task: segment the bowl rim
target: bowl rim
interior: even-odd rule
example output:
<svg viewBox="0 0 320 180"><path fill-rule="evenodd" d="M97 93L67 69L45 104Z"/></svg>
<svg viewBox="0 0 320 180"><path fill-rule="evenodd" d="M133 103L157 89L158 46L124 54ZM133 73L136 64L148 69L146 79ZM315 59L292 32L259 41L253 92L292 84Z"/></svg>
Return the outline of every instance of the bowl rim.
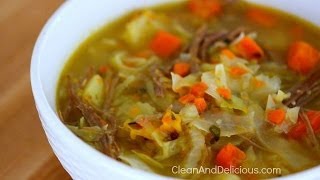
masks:
<svg viewBox="0 0 320 180"><path fill-rule="evenodd" d="M100 159L102 163L106 166L112 167L116 166L119 168L112 168L113 172L128 178L132 178L133 173L135 178L170 179L174 179L173 177L165 176L159 174L148 172L138 169L131 167L121 162L117 161L102 153L96 150L87 144L71 132L62 122L58 116L55 111L50 105L46 96L44 92L40 74L39 70L40 66L42 48L46 43L49 31L55 27L59 25L59 19L62 12L66 11L73 6L74 1L64 1L54 12L47 21L43 27L36 41L32 54L30 68L30 77L32 92L35 101L35 105L39 115L44 115L44 118L40 120L43 126L48 123L51 127L55 126L59 129L60 133L64 134L68 137L91 156L95 156ZM320 177L317 173L320 169L320 165L298 172L294 173L275 179L282 179L301 178L305 177L312 178ZM289 13L291 12L279 9L282 11ZM65 168L66 171L70 174L69 170ZM302 17L296 14L291 13L296 16ZM106 24L110 23L110 21L103 23ZM255 3L251 0L250 4L251 3ZM102 29L99 26L98 29ZM86 37L83 41L89 37ZM55 86L57 88L57 82ZM56 93L56 90L53 91Z"/></svg>

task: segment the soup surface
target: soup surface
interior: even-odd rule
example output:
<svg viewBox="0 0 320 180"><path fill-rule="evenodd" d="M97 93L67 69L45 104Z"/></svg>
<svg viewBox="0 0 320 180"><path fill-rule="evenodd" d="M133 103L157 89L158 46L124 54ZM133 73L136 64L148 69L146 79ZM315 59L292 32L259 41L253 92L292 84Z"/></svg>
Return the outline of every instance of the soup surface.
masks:
<svg viewBox="0 0 320 180"><path fill-rule="evenodd" d="M254 179L278 177L304 170L320 164L319 142L320 136L320 111L316 110L319 105L316 95L319 90L317 68L319 58L320 36L319 29L296 17L269 8L253 5L241 1L191 0L183 2L134 11L109 24L84 42L73 54L62 72L57 91L57 108L61 119L71 131L92 147L117 160L136 168L164 175L182 178L235 179Z"/></svg>

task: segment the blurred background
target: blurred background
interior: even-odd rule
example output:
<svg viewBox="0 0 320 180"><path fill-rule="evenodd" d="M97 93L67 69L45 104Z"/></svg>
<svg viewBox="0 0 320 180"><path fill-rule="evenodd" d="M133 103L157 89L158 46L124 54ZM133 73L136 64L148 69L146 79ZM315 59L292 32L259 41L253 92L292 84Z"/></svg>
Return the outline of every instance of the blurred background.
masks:
<svg viewBox="0 0 320 180"><path fill-rule="evenodd" d="M7 179L43 179L50 180L57 179L62 180L67 179L71 179L54 155L47 141L36 111L31 91L29 73L30 61L34 44L39 33L45 22L50 16L59 6L64 0L0 0L0 87L1 85L0 96L0 179L4 180Z"/></svg>

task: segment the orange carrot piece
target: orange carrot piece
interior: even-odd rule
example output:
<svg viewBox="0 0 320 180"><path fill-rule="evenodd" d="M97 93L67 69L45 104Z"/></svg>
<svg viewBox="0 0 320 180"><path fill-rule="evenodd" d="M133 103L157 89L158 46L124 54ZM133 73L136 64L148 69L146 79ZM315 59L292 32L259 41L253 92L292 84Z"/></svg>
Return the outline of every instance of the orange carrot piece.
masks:
<svg viewBox="0 0 320 180"><path fill-rule="evenodd" d="M101 66L100 66L98 71L99 71L100 74L105 74L106 73L108 69L107 66L103 65Z"/></svg>
<svg viewBox="0 0 320 180"><path fill-rule="evenodd" d="M252 81L253 85L257 88L260 88L264 86L266 84L264 82L256 78L253 78Z"/></svg>
<svg viewBox="0 0 320 180"><path fill-rule="evenodd" d="M254 59L259 59L263 57L264 55L264 53L262 49L254 40L249 37L245 36L241 41L235 45L235 49L238 54L243 57L249 60Z"/></svg>
<svg viewBox="0 0 320 180"><path fill-rule="evenodd" d="M285 119L286 112L282 109L276 109L274 110L269 110L267 113L267 117L268 121L273 123L277 125L281 124Z"/></svg>
<svg viewBox="0 0 320 180"><path fill-rule="evenodd" d="M260 25L267 27L271 27L275 26L277 22L277 18L271 14L264 10L255 8L252 8L247 11L246 15L249 20Z"/></svg>
<svg viewBox="0 0 320 180"><path fill-rule="evenodd" d="M241 67L235 66L237 67L231 67L229 71L230 75L236 77L242 76L243 75L247 73L248 71L245 69Z"/></svg>
<svg viewBox="0 0 320 180"><path fill-rule="evenodd" d="M172 120L171 116L164 116L162 119L162 123L167 124L171 123L172 121Z"/></svg>
<svg viewBox="0 0 320 180"><path fill-rule="evenodd" d="M311 126L312 126L314 132L316 133L320 133L320 112L318 111L309 111L306 113L308 118L309 118Z"/></svg>
<svg viewBox="0 0 320 180"><path fill-rule="evenodd" d="M299 118L297 122L294 127L291 128L288 134L288 136L295 139L299 139L303 137L307 134L307 130L305 122L299 116ZM312 128L315 133L320 133L320 111L307 111L306 114L310 122Z"/></svg>
<svg viewBox="0 0 320 180"><path fill-rule="evenodd" d="M226 56L230 59L234 59L236 57L234 53L228 49L224 49L221 51L221 55L222 54Z"/></svg>
<svg viewBox="0 0 320 180"><path fill-rule="evenodd" d="M195 15L202 18L207 19L211 17L215 16L221 13L222 11L222 6L220 1L218 0L190 0L188 4L188 7L191 12Z"/></svg>
<svg viewBox="0 0 320 180"><path fill-rule="evenodd" d="M303 74L307 74L318 64L320 59L320 55L319 51L306 42L301 41L297 41L292 44L289 48L287 60L288 62L288 66L293 70L299 73Z"/></svg>
<svg viewBox="0 0 320 180"><path fill-rule="evenodd" d="M162 57L168 57L172 55L181 47L182 43L181 39L175 35L172 34L164 31L159 31L155 36L151 42L150 48L159 56Z"/></svg>
<svg viewBox="0 0 320 180"><path fill-rule="evenodd" d="M194 101L196 97L192 94L187 94L179 98L179 102L183 104L185 104L190 103Z"/></svg>
<svg viewBox="0 0 320 180"><path fill-rule="evenodd" d="M173 72L176 74L178 74L183 77L189 74L190 72L190 64L181 62L180 63L176 63L173 68Z"/></svg>
<svg viewBox="0 0 320 180"><path fill-rule="evenodd" d="M245 160L246 156L246 154L241 150L237 147L230 143L229 143L223 147L218 153L216 157L216 164L225 168L231 168L231 166L236 167L237 167Z"/></svg>
<svg viewBox="0 0 320 180"><path fill-rule="evenodd" d="M205 95L205 91L209 88L208 87L205 83L201 82L197 83L191 87L190 92L190 94L192 94L197 97L203 97Z"/></svg>
<svg viewBox="0 0 320 180"><path fill-rule="evenodd" d="M195 98L194 103L199 113L201 113L205 111L207 107L207 104L204 98L202 97L198 98Z"/></svg>
<svg viewBox="0 0 320 180"><path fill-rule="evenodd" d="M229 98L230 100L232 96L231 91L229 88L222 87L218 87L217 90L218 94L222 97L229 100Z"/></svg>

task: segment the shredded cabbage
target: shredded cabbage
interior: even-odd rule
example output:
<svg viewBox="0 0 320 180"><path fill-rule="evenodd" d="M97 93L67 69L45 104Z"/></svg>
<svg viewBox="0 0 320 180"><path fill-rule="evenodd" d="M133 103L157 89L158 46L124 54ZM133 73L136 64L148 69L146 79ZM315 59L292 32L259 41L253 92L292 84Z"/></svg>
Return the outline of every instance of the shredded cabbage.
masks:
<svg viewBox="0 0 320 180"><path fill-rule="evenodd" d="M234 95L233 94L230 101L228 100L223 99L218 93L216 89L218 88L217 84L223 85L221 86L224 87L228 87L226 86L225 85L227 80L225 74L223 66L218 65L216 68L217 70L218 68L218 72L215 72L211 71L203 73L201 77L201 81L205 83L208 87L206 91L206 93L213 97L216 101L218 105L222 108L229 110L234 110L232 109L243 111L241 112L247 113L247 106L242 99L241 99ZM222 78L216 78L218 74Z"/></svg>
<svg viewBox="0 0 320 180"><path fill-rule="evenodd" d="M119 106L119 108L117 108L117 116L124 120L129 119L133 119L137 117L137 116L144 115L146 116L150 115L154 115L156 113L156 109L148 103L142 102L135 102L133 99L127 98L127 101Z"/></svg>
<svg viewBox="0 0 320 180"><path fill-rule="evenodd" d="M190 87L197 82L198 78L198 76L194 74L189 75L185 77L181 77L181 76L172 72L171 71L172 81L172 88L174 92L178 92L179 90L180 89L186 87Z"/></svg>
<svg viewBox="0 0 320 180"><path fill-rule="evenodd" d="M280 103L284 100L290 97L291 94L289 93L284 93L283 91L279 90L278 90L277 94L274 94L273 97L276 102Z"/></svg>
<svg viewBox="0 0 320 180"><path fill-rule="evenodd" d="M141 169L145 171L151 172L155 172L155 170L147 163L149 162L144 162L137 154L129 152L124 152L119 155L119 159L120 159L131 166L132 167L139 169Z"/></svg>
<svg viewBox="0 0 320 180"><path fill-rule="evenodd" d="M193 104L188 104L182 108L179 114L181 117L182 121L184 124L188 123L192 121L199 120L200 118L199 113L198 115L198 111L195 105Z"/></svg>
<svg viewBox="0 0 320 180"><path fill-rule="evenodd" d="M300 107L294 107L292 108L287 108L286 113L286 119L290 121L292 124L296 124L296 122L297 122L300 109Z"/></svg>
<svg viewBox="0 0 320 180"><path fill-rule="evenodd" d="M224 66L223 64L218 64L217 66L216 64L215 71L215 84L220 87L228 87L227 82L227 78Z"/></svg>
<svg viewBox="0 0 320 180"><path fill-rule="evenodd" d="M115 94L114 97L116 97L116 98L120 96L130 85L136 81L136 77L132 75L131 75L127 77L126 78L122 83L117 86L115 90Z"/></svg>
<svg viewBox="0 0 320 180"><path fill-rule="evenodd" d="M266 108L266 112L273 109L280 108L286 111L286 113L285 120L280 124L275 126L274 130L279 133L288 133L289 129L297 122L300 108L298 107L288 108L287 106L283 105L282 101L287 98L291 96L290 95L289 93L287 94L280 90L276 93L278 94L270 94L268 97ZM268 121L267 117L266 116L266 121Z"/></svg>
<svg viewBox="0 0 320 180"><path fill-rule="evenodd" d="M124 78L130 75L134 75L144 70L150 65L158 60L159 59L155 56L150 57L149 59L137 57L130 57L126 52L122 51L119 51L114 53L110 60L110 63L112 67L119 71L119 76Z"/></svg>
<svg viewBox="0 0 320 180"><path fill-rule="evenodd" d="M276 107L276 103L271 95L269 95L267 100L266 109L274 109Z"/></svg>
<svg viewBox="0 0 320 180"><path fill-rule="evenodd" d="M215 65L213 64L207 63L202 63L204 64L201 64L200 69L203 73L204 72L210 71L215 68Z"/></svg>
<svg viewBox="0 0 320 180"><path fill-rule="evenodd" d="M82 97L88 101L88 102L96 107L100 107L103 105L104 99L104 91L105 87L103 78L99 75L94 75L88 82L85 87Z"/></svg>
<svg viewBox="0 0 320 180"><path fill-rule="evenodd" d="M256 164L257 158L256 154L252 146L250 146L246 151L246 158L243 164L241 165L250 167L254 166L255 162Z"/></svg>
<svg viewBox="0 0 320 180"><path fill-rule="evenodd" d="M280 156L286 164L288 166L294 170L296 170L295 171L304 169L304 167L308 167L308 166L316 164L316 161L308 151L310 150L306 149L306 148L294 141L289 139L285 139L271 129L271 130L267 127L266 126L268 124L260 122L256 123L256 135L259 141L267 148L272 152L273 152Z"/></svg>
<svg viewBox="0 0 320 180"><path fill-rule="evenodd" d="M155 159L160 160L164 160L173 156L179 153L183 150L185 149L185 144L186 142L184 137L178 137L180 138L171 141L163 142L163 140L159 141L158 144L160 146L160 150L156 156L155 155Z"/></svg>
<svg viewBox="0 0 320 180"><path fill-rule="evenodd" d="M237 96L232 95L231 100L229 101L223 100L221 104L220 103L220 107L225 109L228 110L238 110L244 112L242 113L246 113L248 112L248 108L247 106L242 99L237 97Z"/></svg>
<svg viewBox="0 0 320 180"><path fill-rule="evenodd" d="M138 157L149 165L153 167L159 168L162 169L165 167L160 163L151 157L145 154L137 152L137 151L132 150L132 152L138 156Z"/></svg>
<svg viewBox="0 0 320 180"><path fill-rule="evenodd" d="M203 134L202 134L200 130L194 127L190 127L189 132L191 147L191 148L186 157L183 164L185 168L193 168L198 167L200 161L205 147L205 138Z"/></svg>
<svg viewBox="0 0 320 180"><path fill-rule="evenodd" d="M87 127L79 128L75 126L67 125L68 128L79 137L85 141L90 142L100 141L99 140L104 134L104 130L97 126L91 127Z"/></svg>
<svg viewBox="0 0 320 180"><path fill-rule="evenodd" d="M216 90L217 88L216 82L215 79L215 75L214 71L211 71L203 73L201 77L201 81L207 85L208 86L208 90L207 88L206 93L213 97L215 100L216 98L217 103L221 103L223 100L223 98L218 94Z"/></svg>
<svg viewBox="0 0 320 180"><path fill-rule="evenodd" d="M147 80L145 83L145 88L146 86L147 93L152 101L154 105L155 106L159 108L159 109L164 111L172 104L176 97L174 94L174 93L167 91L164 93L164 97L157 97L155 91L153 82L151 80Z"/></svg>
<svg viewBox="0 0 320 180"><path fill-rule="evenodd" d="M262 87L258 88L253 85L255 83L251 83L252 85L250 90L251 98L259 101L266 100L266 99L270 93L271 94L278 92L280 89L281 81L278 77L274 76L275 77L269 77L261 74L255 77L256 80L263 82L263 83Z"/></svg>
<svg viewBox="0 0 320 180"><path fill-rule="evenodd" d="M253 133L254 131L254 112L250 112L246 115L236 115L232 113L225 112L221 112L221 113L212 114L208 114L205 116L203 121L194 121L195 126L199 127L207 132L209 132L209 128L213 125L214 125L220 128L221 132L220 136L224 136L229 137L233 135L248 133Z"/></svg>

